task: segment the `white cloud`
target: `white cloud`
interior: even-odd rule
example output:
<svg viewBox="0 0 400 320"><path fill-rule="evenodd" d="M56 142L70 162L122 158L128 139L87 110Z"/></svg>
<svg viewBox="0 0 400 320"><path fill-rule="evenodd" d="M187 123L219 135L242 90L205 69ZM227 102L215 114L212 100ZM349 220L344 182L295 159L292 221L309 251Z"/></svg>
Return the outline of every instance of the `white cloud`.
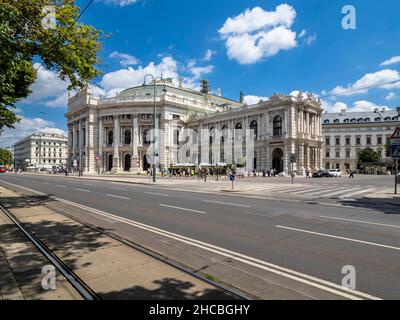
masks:
<svg viewBox="0 0 400 320"><path fill-rule="evenodd" d="M117 51L115 51L110 54L110 58L119 59L120 64L125 67L128 66L132 65L136 65L140 62L138 59L131 55L125 53L121 53Z"/></svg>
<svg viewBox="0 0 400 320"><path fill-rule="evenodd" d="M390 101L392 101L398 99L398 97L394 92L390 92L389 94L385 96L385 100Z"/></svg>
<svg viewBox="0 0 400 320"><path fill-rule="evenodd" d="M389 82L398 81L398 82L381 86L379 87L385 89L400 88L400 72L393 70L389 69L385 69L374 73L370 73L366 74L360 79L353 84L346 85L348 87L338 86L329 93L334 94L340 94L344 96L347 96L364 93L367 93L369 89L362 89L374 86ZM353 91L353 92L346 92L348 91ZM353 90L358 90L354 91Z"/></svg>
<svg viewBox="0 0 400 320"><path fill-rule="evenodd" d="M334 104L324 100L322 102L322 108L329 113L335 113L342 112L340 111L344 110L347 112L366 112L373 111L376 109L382 110L383 108L387 109L391 109L386 106L378 105L372 102L364 100L360 100L353 103L353 106L349 106L342 102L337 102Z"/></svg>
<svg viewBox="0 0 400 320"><path fill-rule="evenodd" d="M193 75L194 79L195 80L199 79L204 75L206 75L212 73L214 69L214 66L210 65L209 66L201 67L192 67L190 70Z"/></svg>
<svg viewBox="0 0 400 320"><path fill-rule="evenodd" d="M50 127L47 127L40 129L39 132L44 133L54 134L58 134L62 135L67 136L67 132L64 130L58 128Z"/></svg>
<svg viewBox="0 0 400 320"><path fill-rule="evenodd" d="M216 52L210 49L209 48L206 52L204 57L203 60L208 62L211 61L212 57L214 56Z"/></svg>
<svg viewBox="0 0 400 320"><path fill-rule="evenodd" d="M307 31L306 30L302 30L299 35L299 38L302 38L306 36L307 35Z"/></svg>
<svg viewBox="0 0 400 320"><path fill-rule="evenodd" d="M288 50L297 47L296 33L291 28L296 17L296 12L294 8L286 4L283 4L276 7L275 11L266 11L259 7L248 9L243 13L233 18L228 18L219 32L221 36L226 42L227 53L229 58L237 60L241 64L253 64L264 58L274 56L282 50Z"/></svg>
<svg viewBox="0 0 400 320"><path fill-rule="evenodd" d="M107 92L107 95L113 95L117 92L121 91L127 88L137 86L143 84L144 78L147 74L152 74L156 76L160 76L162 72L164 78L174 78L175 82L179 77L177 72L178 66L178 62L169 56L163 58L159 65L152 62L145 67L139 66L135 68L130 67L105 74L100 82L100 86Z"/></svg>
<svg viewBox="0 0 400 320"><path fill-rule="evenodd" d="M19 116L21 120L19 123L15 124L15 129L5 129L3 133L1 134L0 145L4 147L5 146L10 146L19 140L23 139L27 136L39 131L45 128L53 130L54 124L53 122L40 118L28 118L23 116Z"/></svg>
<svg viewBox="0 0 400 320"><path fill-rule="evenodd" d="M259 103L261 101L259 100L268 101L269 99L269 97L261 96L250 95L246 95L245 97L244 95L244 102L248 105L254 105Z"/></svg>
<svg viewBox="0 0 400 320"><path fill-rule="evenodd" d="M102 2L106 4L109 4L118 6L122 7L130 5L135 3L139 1L140 0L98 0L96 1Z"/></svg>
<svg viewBox="0 0 400 320"><path fill-rule="evenodd" d="M395 56L381 63L380 66L387 66L398 63L399 61L400 63L400 56Z"/></svg>
<svg viewBox="0 0 400 320"><path fill-rule="evenodd" d="M57 73L46 69L44 67L40 67L41 64L35 63L33 68L38 69L37 78L30 88L32 92L22 103L35 104L39 103L52 108L62 108L67 106L67 82L63 81L59 78Z"/></svg>

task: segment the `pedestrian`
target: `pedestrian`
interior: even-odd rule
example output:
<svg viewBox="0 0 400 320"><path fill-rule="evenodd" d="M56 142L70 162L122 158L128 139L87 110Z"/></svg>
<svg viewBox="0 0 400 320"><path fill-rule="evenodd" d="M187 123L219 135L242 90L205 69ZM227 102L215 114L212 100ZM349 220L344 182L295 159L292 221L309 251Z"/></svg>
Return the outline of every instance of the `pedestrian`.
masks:
<svg viewBox="0 0 400 320"><path fill-rule="evenodd" d="M311 179L311 169L308 167L307 166L306 173L306 179Z"/></svg>
<svg viewBox="0 0 400 320"><path fill-rule="evenodd" d="M68 176L68 169L66 167L64 171L65 171L65 176Z"/></svg>
<svg viewBox="0 0 400 320"><path fill-rule="evenodd" d="M350 170L350 174L349 177L350 179L354 179L354 171L352 170Z"/></svg>

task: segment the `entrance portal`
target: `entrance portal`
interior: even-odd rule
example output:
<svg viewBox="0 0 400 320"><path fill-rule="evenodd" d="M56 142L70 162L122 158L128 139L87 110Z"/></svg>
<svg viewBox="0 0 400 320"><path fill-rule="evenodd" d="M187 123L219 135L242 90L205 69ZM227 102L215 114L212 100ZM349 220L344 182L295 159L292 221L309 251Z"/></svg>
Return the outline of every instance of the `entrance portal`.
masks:
<svg viewBox="0 0 400 320"><path fill-rule="evenodd" d="M274 150L272 156L272 164L273 168L277 170L278 174L279 173L283 172L283 151L279 148L278 148Z"/></svg>
<svg viewBox="0 0 400 320"><path fill-rule="evenodd" d="M131 167L131 157L128 153L126 156L125 154L124 163L124 171L129 171Z"/></svg>
<svg viewBox="0 0 400 320"><path fill-rule="evenodd" d="M108 171L112 171L113 165L113 156L111 153L108 157Z"/></svg>
<svg viewBox="0 0 400 320"><path fill-rule="evenodd" d="M147 155L144 155L143 158L143 170L146 171L150 168L150 165L147 160Z"/></svg>

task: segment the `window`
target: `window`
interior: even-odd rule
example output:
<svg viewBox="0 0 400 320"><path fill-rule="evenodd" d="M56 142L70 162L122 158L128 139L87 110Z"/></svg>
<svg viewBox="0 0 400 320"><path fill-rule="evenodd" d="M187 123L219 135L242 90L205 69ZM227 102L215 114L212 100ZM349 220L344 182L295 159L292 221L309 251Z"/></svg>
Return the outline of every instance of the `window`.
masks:
<svg viewBox="0 0 400 320"><path fill-rule="evenodd" d="M253 120L250 124L250 130L252 130L254 134L256 140L257 140L258 130L258 125L256 120Z"/></svg>
<svg viewBox="0 0 400 320"><path fill-rule="evenodd" d="M335 119L334 122L335 124L340 122L340 120L339 119Z"/></svg>
<svg viewBox="0 0 400 320"><path fill-rule="evenodd" d="M382 145L382 137L377 137L377 143L378 145Z"/></svg>
<svg viewBox="0 0 400 320"><path fill-rule="evenodd" d="M151 143L151 139L152 138L148 137L149 129L144 129L143 132L143 143L144 145L148 145Z"/></svg>
<svg viewBox="0 0 400 320"><path fill-rule="evenodd" d="M241 130L242 129L242 125L240 122L236 124L235 129L237 130Z"/></svg>
<svg viewBox="0 0 400 320"><path fill-rule="evenodd" d="M325 139L326 145L330 145L330 137L326 137Z"/></svg>
<svg viewBox="0 0 400 320"><path fill-rule="evenodd" d="M371 145L371 137L367 137L366 139L366 143L367 145Z"/></svg>
<svg viewBox="0 0 400 320"><path fill-rule="evenodd" d="M349 123L351 121L349 119L345 119L343 122L345 123Z"/></svg>
<svg viewBox="0 0 400 320"><path fill-rule="evenodd" d="M131 130L125 130L124 135L124 144L126 145L130 145L131 143Z"/></svg>
<svg viewBox="0 0 400 320"><path fill-rule="evenodd" d="M336 137L335 139L335 143L336 145L340 145L340 137Z"/></svg>
<svg viewBox="0 0 400 320"><path fill-rule="evenodd" d="M361 145L361 137L356 137L356 145Z"/></svg>
<svg viewBox="0 0 400 320"><path fill-rule="evenodd" d="M174 113L173 118L175 120L179 120L180 118L180 116L179 115L175 115Z"/></svg>
<svg viewBox="0 0 400 320"><path fill-rule="evenodd" d="M370 118L366 118L365 117L364 122L370 122Z"/></svg>
<svg viewBox="0 0 400 320"><path fill-rule="evenodd" d="M350 137L346 137L346 145L350 145L351 143L351 138Z"/></svg>
<svg viewBox="0 0 400 320"><path fill-rule="evenodd" d="M336 158L340 158L340 150L336 150Z"/></svg>
<svg viewBox="0 0 400 320"><path fill-rule="evenodd" d="M351 150L350 149L346 149L346 158L350 158L351 154Z"/></svg>
<svg viewBox="0 0 400 320"><path fill-rule="evenodd" d="M326 158L330 158L330 151L328 148L325 153Z"/></svg>
<svg viewBox="0 0 400 320"><path fill-rule="evenodd" d="M354 123L357 121L354 117L352 120L351 118L351 122Z"/></svg>
<svg viewBox="0 0 400 320"><path fill-rule="evenodd" d="M273 136L278 137L282 136L282 117L280 116L278 116L274 118L273 123Z"/></svg>
<svg viewBox="0 0 400 320"><path fill-rule="evenodd" d="M374 119L376 122L380 122L382 119L379 117L378 117Z"/></svg>
<svg viewBox="0 0 400 320"><path fill-rule="evenodd" d="M325 124L329 124L331 122L329 120L325 120L324 123Z"/></svg>
<svg viewBox="0 0 400 320"><path fill-rule="evenodd" d="M363 122L363 118L359 118L358 117L357 122Z"/></svg>
<svg viewBox="0 0 400 320"><path fill-rule="evenodd" d="M111 129L108 133L108 145L112 145L113 143L114 138L113 136L113 132Z"/></svg>

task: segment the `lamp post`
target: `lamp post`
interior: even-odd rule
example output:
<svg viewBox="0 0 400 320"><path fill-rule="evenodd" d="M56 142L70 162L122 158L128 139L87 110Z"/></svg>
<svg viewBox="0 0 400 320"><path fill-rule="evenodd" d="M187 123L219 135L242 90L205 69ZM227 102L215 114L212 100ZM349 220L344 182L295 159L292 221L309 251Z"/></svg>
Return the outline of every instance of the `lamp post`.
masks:
<svg viewBox="0 0 400 320"><path fill-rule="evenodd" d="M147 74L144 78L144 81L143 86L146 86L146 79L147 77L151 77L153 81L153 102L154 100L153 109L153 117L152 126L153 128L152 133L153 153L153 160L152 169L153 181L155 184L156 180L156 153L156 149L155 145L156 141L156 93L156 82L158 78L164 82L164 87L163 91L166 92L165 84L165 80L161 77L157 78L151 74Z"/></svg>

